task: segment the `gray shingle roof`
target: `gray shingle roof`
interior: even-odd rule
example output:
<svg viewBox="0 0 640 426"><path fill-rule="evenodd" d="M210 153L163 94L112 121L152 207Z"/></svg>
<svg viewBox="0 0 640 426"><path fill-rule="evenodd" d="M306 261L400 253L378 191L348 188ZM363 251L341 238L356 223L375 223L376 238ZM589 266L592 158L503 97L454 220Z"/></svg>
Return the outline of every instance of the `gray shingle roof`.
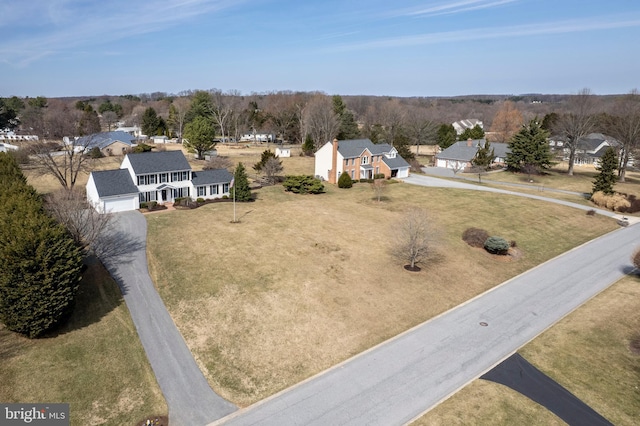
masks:
<svg viewBox="0 0 640 426"><path fill-rule="evenodd" d="M397 156L394 158L387 158L386 156L382 156L382 159L385 164L391 169L397 169L406 167L410 167L409 163L399 156Z"/></svg>
<svg viewBox="0 0 640 426"><path fill-rule="evenodd" d="M474 158L477 152L480 140L472 140L470 147L467 141L463 141L457 142L447 148L438 154L437 153L437 158L450 160L469 161Z"/></svg>
<svg viewBox="0 0 640 426"><path fill-rule="evenodd" d="M91 172L99 197L105 197L129 194L139 194L138 188L134 184L131 178L129 171L124 169L115 170L95 171Z"/></svg>
<svg viewBox="0 0 640 426"><path fill-rule="evenodd" d="M194 172L192 174L192 182L194 186L199 186L204 185L224 183L229 183L233 177L232 174L225 169L215 169L213 170L206 170Z"/></svg>
<svg viewBox="0 0 640 426"><path fill-rule="evenodd" d="M182 151L165 151L163 152L157 152L135 153L127 155L136 175L156 173L162 172L181 171L191 170L192 169Z"/></svg>
<svg viewBox="0 0 640 426"><path fill-rule="evenodd" d="M131 146L135 138L135 137L128 133L123 131L113 131L109 132L98 133L79 138L75 145L90 148L98 147L99 149L103 149L115 142L119 141Z"/></svg>
<svg viewBox="0 0 640 426"><path fill-rule="evenodd" d="M375 144L368 139L358 139L354 140L343 140L339 141L338 146L338 152L345 158L352 158L359 157L365 149L371 150Z"/></svg>

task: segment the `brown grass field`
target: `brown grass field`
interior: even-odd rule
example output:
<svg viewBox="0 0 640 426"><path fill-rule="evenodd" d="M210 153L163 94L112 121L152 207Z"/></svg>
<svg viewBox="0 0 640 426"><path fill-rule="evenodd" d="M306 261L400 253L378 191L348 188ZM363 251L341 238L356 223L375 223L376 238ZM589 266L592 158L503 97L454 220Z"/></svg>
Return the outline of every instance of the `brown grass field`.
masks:
<svg viewBox="0 0 640 426"><path fill-rule="evenodd" d="M232 203L210 204L193 211L178 211L148 216L150 271L169 310L213 388L237 404L248 405L312 375L428 319L552 257L615 228L610 219L586 216L582 211L515 197L464 191L420 188L400 183L388 185L383 203L377 203L368 184L356 184L350 191L329 187L326 195L302 196L287 193L279 186L261 188L256 202L237 205L240 224L232 224ZM423 207L441 232L432 257L420 273L408 273L390 254L394 225L411 206ZM516 240L523 257L513 261L495 258L462 242L461 234L469 226L481 227L508 240Z"/></svg>
<svg viewBox="0 0 640 426"><path fill-rule="evenodd" d="M84 273L75 311L67 324L53 334L39 339L28 339L7 330L0 324L0 402L55 402L70 403L71 425L100 424L126 425L149 415L167 414L167 407L139 340L138 336L118 287L101 265L94 264Z"/></svg>
<svg viewBox="0 0 640 426"><path fill-rule="evenodd" d="M628 276L600 294L562 320L519 351L528 361L547 374L606 418L616 425L637 425L640 414L640 355L629 351L630 340L640 338L640 277ZM478 379L417 420L414 425L541 425L560 425L565 423L546 409L518 393L502 385Z"/></svg>

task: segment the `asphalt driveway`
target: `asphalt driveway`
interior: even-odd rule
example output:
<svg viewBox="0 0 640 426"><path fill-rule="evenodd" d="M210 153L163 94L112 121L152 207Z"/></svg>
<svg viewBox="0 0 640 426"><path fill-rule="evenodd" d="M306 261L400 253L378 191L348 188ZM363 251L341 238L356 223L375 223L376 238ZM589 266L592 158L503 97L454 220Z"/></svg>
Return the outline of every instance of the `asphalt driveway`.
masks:
<svg viewBox="0 0 640 426"><path fill-rule="evenodd" d="M171 425L197 426L206 424L235 411L237 407L219 396L211 389L164 305L148 273L146 250L147 222L143 215L136 211L115 214L115 219L103 245L100 256L103 262L120 287L147 356L169 408L169 421Z"/></svg>

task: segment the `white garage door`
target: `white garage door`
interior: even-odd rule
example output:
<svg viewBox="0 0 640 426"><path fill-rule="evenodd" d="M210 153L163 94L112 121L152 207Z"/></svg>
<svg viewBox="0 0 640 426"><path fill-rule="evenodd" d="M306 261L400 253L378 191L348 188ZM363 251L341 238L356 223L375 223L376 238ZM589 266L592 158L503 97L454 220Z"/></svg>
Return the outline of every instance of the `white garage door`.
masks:
<svg viewBox="0 0 640 426"><path fill-rule="evenodd" d="M104 200L104 212L119 212L135 210L136 209L135 202L138 196L131 197Z"/></svg>

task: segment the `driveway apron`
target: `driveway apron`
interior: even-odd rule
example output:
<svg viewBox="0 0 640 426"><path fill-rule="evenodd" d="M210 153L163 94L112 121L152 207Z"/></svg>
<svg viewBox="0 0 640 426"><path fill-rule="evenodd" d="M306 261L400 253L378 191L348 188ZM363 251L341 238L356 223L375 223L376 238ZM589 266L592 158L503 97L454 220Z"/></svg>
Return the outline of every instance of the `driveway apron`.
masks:
<svg viewBox="0 0 640 426"><path fill-rule="evenodd" d="M236 407L213 392L195 361L184 340L174 323L155 288L148 271L146 251L146 239L147 227L146 220L142 214L136 211L114 214L114 225L110 232L111 239L118 245L111 255L103 256L103 262L120 287L147 356L169 408L169 421L171 425L197 426L206 424L235 411Z"/></svg>

